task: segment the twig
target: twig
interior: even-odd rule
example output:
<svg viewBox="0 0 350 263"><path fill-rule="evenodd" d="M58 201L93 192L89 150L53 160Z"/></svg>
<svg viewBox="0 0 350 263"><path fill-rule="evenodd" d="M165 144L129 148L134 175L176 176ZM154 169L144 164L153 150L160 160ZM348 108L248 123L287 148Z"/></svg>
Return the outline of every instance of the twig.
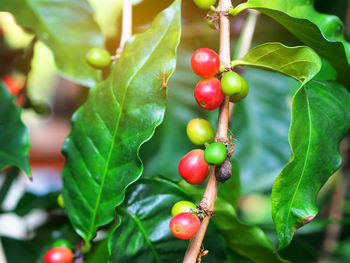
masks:
<svg viewBox="0 0 350 263"><path fill-rule="evenodd" d="M82 251L84 247L84 242L83 240L79 240L79 241L76 246L74 252L74 263L84 263L84 258L83 251Z"/></svg>
<svg viewBox="0 0 350 263"><path fill-rule="evenodd" d="M246 19L245 23L243 27L242 33L240 37L237 42L235 50L233 57L236 59L242 58L243 56L247 54L250 48L253 36L255 29L258 16L260 13L257 11L248 9L248 15Z"/></svg>
<svg viewBox="0 0 350 263"><path fill-rule="evenodd" d="M124 47L125 42L131 37L132 33L132 5L131 0L124 0L123 3L123 9L122 28L122 33L121 37L120 44L116 51L116 55L112 58L115 59L116 59L120 57Z"/></svg>
<svg viewBox="0 0 350 263"><path fill-rule="evenodd" d="M254 10L248 10L249 13L247 17L241 34L240 37L237 42L234 55L234 59L242 58L243 56L247 54L250 48L253 36L255 29L258 16L260 13ZM234 103L230 103L229 112L229 120L231 120L234 109ZM236 73L242 74L242 69Z"/></svg>
<svg viewBox="0 0 350 263"><path fill-rule="evenodd" d="M225 13L231 5L231 0L220 0L218 6L218 10L220 13L220 47L219 54L221 62L230 65L230 18ZM184 258L184 263L195 263L200 250L201 245L209 223L210 217L206 216L202 222L199 230L195 236L191 239ZM209 180L200 204L204 204L209 211L214 211L218 188L218 183L215 176L215 167L211 167ZM229 96L226 95L220 109L218 125L215 141L228 142L227 135L229 112Z"/></svg>
<svg viewBox="0 0 350 263"><path fill-rule="evenodd" d="M344 151L342 152L343 162L340 175L340 179L333 193L332 199L330 205L329 218L333 220L340 221L343 216L342 209L344 201L346 194L347 187L349 183L350 164L349 162L350 154L349 136L344 139L344 140L341 146L344 146ZM322 246L321 252L317 263L324 263L328 262L334 250L340 234L342 225L338 222L330 225L327 227L324 240Z"/></svg>
<svg viewBox="0 0 350 263"><path fill-rule="evenodd" d="M7 263L4 251L1 240L1 236L0 238L0 262Z"/></svg>

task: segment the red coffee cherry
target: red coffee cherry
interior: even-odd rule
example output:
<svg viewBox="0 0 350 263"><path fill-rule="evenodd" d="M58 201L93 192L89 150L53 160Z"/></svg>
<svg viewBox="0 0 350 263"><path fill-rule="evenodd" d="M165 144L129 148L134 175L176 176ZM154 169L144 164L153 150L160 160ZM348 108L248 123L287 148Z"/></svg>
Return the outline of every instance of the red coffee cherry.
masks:
<svg viewBox="0 0 350 263"><path fill-rule="evenodd" d="M192 238L198 231L200 227L200 222L199 218L195 215L194 214L185 212L186 213L182 213L178 214L171 219L169 226L171 231L174 236L180 239L186 240Z"/></svg>
<svg viewBox="0 0 350 263"><path fill-rule="evenodd" d="M212 78L202 79L197 85L194 92L194 95L197 102L200 107L206 110L213 110L220 106L224 98L224 95L221 89L220 81L217 78L213 77Z"/></svg>
<svg viewBox="0 0 350 263"><path fill-rule="evenodd" d="M191 151L183 157L180 161L178 168L180 174L188 183L193 184L199 184L204 181L207 176L209 171L209 167L208 163L204 160L204 151L200 149L196 149Z"/></svg>
<svg viewBox="0 0 350 263"><path fill-rule="evenodd" d="M44 257L44 262L47 263L72 263L73 261L73 254L71 250L65 247L56 247L47 251Z"/></svg>
<svg viewBox="0 0 350 263"><path fill-rule="evenodd" d="M191 61L191 65L194 72L198 75L204 78L206 78L213 77L218 71L220 67L220 60L218 55L212 50L208 48L201 48L197 50L196 50L192 56Z"/></svg>

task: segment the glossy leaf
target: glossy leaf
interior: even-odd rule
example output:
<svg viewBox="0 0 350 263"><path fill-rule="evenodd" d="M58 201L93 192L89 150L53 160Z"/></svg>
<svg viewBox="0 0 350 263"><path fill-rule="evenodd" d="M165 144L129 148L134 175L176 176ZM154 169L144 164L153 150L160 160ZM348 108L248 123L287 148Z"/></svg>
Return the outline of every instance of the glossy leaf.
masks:
<svg viewBox="0 0 350 263"><path fill-rule="evenodd" d="M21 119L21 112L20 108L16 105L14 101L15 99L7 89L4 84L0 81L0 172L4 167L11 166L15 166L21 169L31 178L31 172L29 164L28 154L30 145L29 140L29 136L28 131Z"/></svg>
<svg viewBox="0 0 350 263"><path fill-rule="evenodd" d="M215 210L213 220L219 230L224 236L228 247L247 258L255 262L262 263L268 263L287 262L279 256L276 249L271 241L261 228L243 223L238 219L232 200L228 199L226 194L223 193L230 191L238 191L229 184L230 180L226 182L219 185L218 196L215 205ZM187 184L182 180L179 185L190 195L194 198L199 201L203 195L204 189L197 186Z"/></svg>
<svg viewBox="0 0 350 263"><path fill-rule="evenodd" d="M289 140L291 147L292 155L289 162L277 178L274 184L272 192L273 217L279 237L280 243L279 247L283 248L289 244L296 229L311 221L316 215L318 211L316 205L316 197L321 187L327 180L340 166L342 161L339 151L339 143L349 129L350 119L350 94L344 87L334 82L320 82L312 81L298 91L293 98L292 109L292 119L289 134Z"/></svg>
<svg viewBox="0 0 350 263"><path fill-rule="evenodd" d="M285 0L273 0L269 1L259 0L250 0L237 6L235 11L239 12L245 9L250 8L255 9L269 16L278 22L303 42L312 48L321 56L329 60L332 65L339 73L339 80L344 84L348 86L350 84L350 80L348 77L350 73L350 67L349 63L350 55L350 47L343 35L343 25L339 18L335 16L318 13L313 6L313 1L307 0L295 0L286 2Z"/></svg>
<svg viewBox="0 0 350 263"><path fill-rule="evenodd" d="M22 26L34 32L40 40L50 47L54 54L56 64L59 70L64 76L85 86L93 86L99 79L99 75L97 70L91 68L87 63L85 57L88 50L94 46L103 46L103 40L98 28L93 19L92 14L92 10L88 3L84 0L59 0L55 1L49 0L38 1L32 0L3 0L0 6L0 11L9 11L15 16L18 23Z"/></svg>
<svg viewBox="0 0 350 263"><path fill-rule="evenodd" d="M172 235L169 228L169 224L171 217L171 211L172 205L181 200L188 200L188 196L183 192L172 184L163 180L155 180L143 180L134 187L129 188L133 190L128 192L125 205L117 209L117 213L120 219L121 223L112 234L109 242L109 246L111 255L110 263L119 262L177 262L186 250L187 242L176 238Z"/></svg>
<svg viewBox="0 0 350 263"><path fill-rule="evenodd" d="M292 47L288 47L280 43L266 43L253 48L241 59L232 61L232 66L240 65L257 67L259 68L266 69L278 72L294 78L304 84L314 77L320 70L322 65L321 60L317 54L310 48L305 46Z"/></svg>
<svg viewBox="0 0 350 263"><path fill-rule="evenodd" d="M188 196L175 184L163 179L144 179L128 189L125 203L116 209L120 219L120 223L110 237L109 244L109 248L111 255L110 263L121 262L180 262L185 253L188 242L174 237L171 233L169 228L169 224L171 217L171 208L177 202L183 200L190 200ZM225 262L225 252L224 243L221 236L211 228L209 228L207 234L209 241L205 241L204 245L212 252L204 258L208 262Z"/></svg>
<svg viewBox="0 0 350 263"><path fill-rule="evenodd" d="M38 196L34 194L30 193L25 193L18 202L16 208L12 211L21 217L23 217L27 215L34 210L40 210L50 212L58 208L57 199L58 193L49 193L45 195L41 196Z"/></svg>
<svg viewBox="0 0 350 263"><path fill-rule="evenodd" d="M114 217L114 208L123 202L125 189L140 177L143 167L138 154L140 146L152 136L156 127L162 122L166 105L167 95L166 88L162 88L162 71L166 72L166 79L174 72L176 51L180 35L180 1L176 0L174 4L157 16L150 29L144 33L133 37L126 43L122 56L113 65L110 77L91 91L88 100L73 116L73 128L63 147L67 160L63 175L64 184L63 195L69 217L76 231L88 242L93 238L97 228L112 221Z"/></svg>

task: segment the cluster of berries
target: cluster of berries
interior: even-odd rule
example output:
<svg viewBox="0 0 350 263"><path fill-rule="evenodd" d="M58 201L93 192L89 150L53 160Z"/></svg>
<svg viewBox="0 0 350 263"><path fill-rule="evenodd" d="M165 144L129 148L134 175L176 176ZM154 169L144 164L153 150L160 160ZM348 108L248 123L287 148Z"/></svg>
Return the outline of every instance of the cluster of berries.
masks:
<svg viewBox="0 0 350 263"><path fill-rule="evenodd" d="M209 166L214 165L216 170L215 174L216 178L219 182L224 182L232 176L232 167L228 158L229 156L227 146L221 142L213 142L215 138L214 130L212 126L207 120L197 118L190 121L187 126L187 136L192 143L197 146L205 146L206 150L198 149L192 150L183 157L180 162L178 168L180 174L189 184L200 184L205 180L209 173ZM191 66L194 72L203 78L195 87L194 96L199 106L206 110L213 110L219 107L223 103L224 95L229 95L231 101L237 102L247 96L248 92L248 85L245 79L236 73L231 71L226 72L222 74L221 82L216 76L220 68L220 60L218 55L212 50L208 48L202 48L195 51L191 59ZM170 222L170 229L173 235L181 239L190 239L196 234L200 226L200 219L207 215L205 212L203 216L201 209L191 202L185 201L180 201L173 206L172 213L173 217Z"/></svg>

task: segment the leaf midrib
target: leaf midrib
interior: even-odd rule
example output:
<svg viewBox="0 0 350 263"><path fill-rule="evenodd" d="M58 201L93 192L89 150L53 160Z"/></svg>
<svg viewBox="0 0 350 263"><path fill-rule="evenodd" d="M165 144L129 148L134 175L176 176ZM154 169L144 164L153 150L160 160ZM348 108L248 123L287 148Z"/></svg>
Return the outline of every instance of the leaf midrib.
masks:
<svg viewBox="0 0 350 263"><path fill-rule="evenodd" d="M92 236L92 231L95 224L96 218L97 213L104 186L105 179L106 179L113 150L115 143L115 139L117 135L117 132L119 128L119 124L121 119L122 113L127 92L129 88L130 83L134 80L135 77L144 66L153 54L155 49L157 48L160 42L161 42L168 31L172 23L168 23L166 30L164 30L162 35L159 38L159 39L152 50L144 61L140 64L139 69L136 70L125 85L126 87L120 105L120 109L116 124L113 133L112 141L107 158L106 163L101 182L101 186L98 193L94 209L93 211L91 223L89 227L87 242L90 242L90 240ZM112 87L112 93L115 98L115 96L114 89ZM110 87L112 86L111 84Z"/></svg>
<svg viewBox="0 0 350 263"><path fill-rule="evenodd" d="M294 202L295 197L300 185L302 180L305 173L305 168L309 160L308 156L310 151L312 134L311 129L312 131L312 125L311 116L310 103L307 95L307 91L305 87L303 87L303 88L305 92L305 98L307 107L309 124L309 130L308 145L307 150L305 154L305 159L301 175L292 197L288 208L287 219L287 225L286 223L287 227L289 224L291 209Z"/></svg>

